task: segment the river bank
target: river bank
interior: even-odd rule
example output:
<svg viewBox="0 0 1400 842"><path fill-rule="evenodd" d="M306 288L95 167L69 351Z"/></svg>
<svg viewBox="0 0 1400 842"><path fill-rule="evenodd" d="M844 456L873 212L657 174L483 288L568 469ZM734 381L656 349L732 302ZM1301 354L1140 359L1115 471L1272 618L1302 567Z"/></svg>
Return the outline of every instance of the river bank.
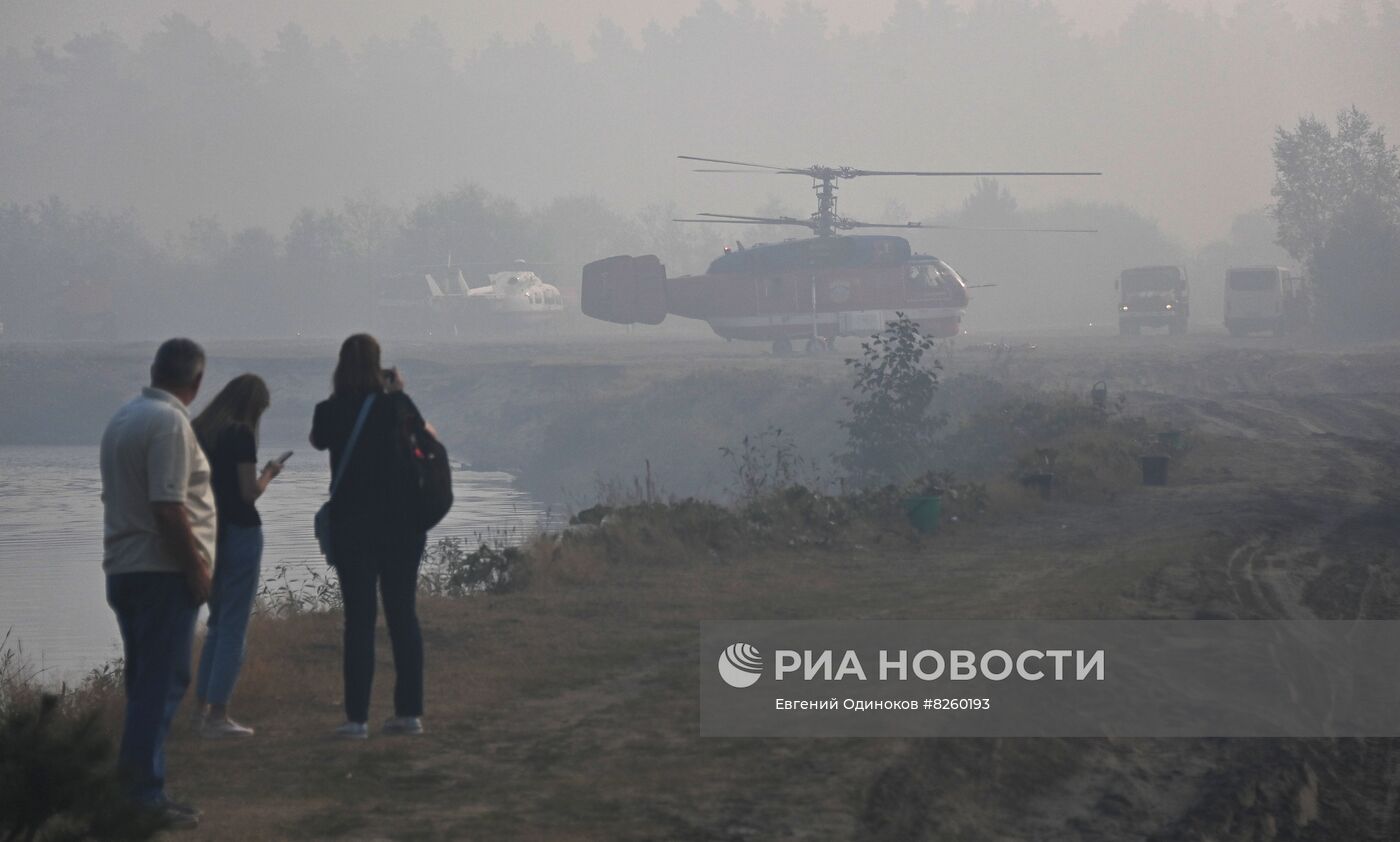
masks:
<svg viewBox="0 0 1400 842"><path fill-rule="evenodd" d="M662 495L721 497L732 490L731 468L720 451L769 428L781 428L816 472L831 476L830 456L839 451L849 378L843 360L855 343L823 356L775 358L752 344L686 339L669 342L623 337L534 343L388 343L384 360L405 372L411 394L442 433L453 455L478 469L510 472L522 489L558 512L575 511L593 503L603 488L630 488L648 472ZM963 418L991 400L1018 389L1083 394L1101 380L1114 401L1128 399L1130 411L1231 428L1230 418L1212 414L1211 406L1247 413L1276 398L1295 404L1324 402L1327 396L1383 392L1386 384L1400 383L1400 351L1388 346L1337 350L1299 349L1272 339L1241 340L1214 336L1164 337L1018 337L1004 344L962 339L935 352L944 367L940 409ZM0 444L95 444L110 413L145 382L151 344L0 344ZM313 405L327 393L337 343L327 340L209 343L209 382L216 385L245 370L262 374L272 387L273 403L263 422L267 441L304 442ZM1267 415L1286 418L1292 405L1266 410Z"/></svg>

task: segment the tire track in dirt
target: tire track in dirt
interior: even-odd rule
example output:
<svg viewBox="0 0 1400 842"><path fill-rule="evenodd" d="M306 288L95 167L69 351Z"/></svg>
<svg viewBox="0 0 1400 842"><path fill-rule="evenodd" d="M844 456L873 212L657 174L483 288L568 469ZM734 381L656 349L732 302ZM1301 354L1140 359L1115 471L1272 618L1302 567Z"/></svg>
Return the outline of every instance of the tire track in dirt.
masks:
<svg viewBox="0 0 1400 842"><path fill-rule="evenodd" d="M1217 464L1189 469L1189 484L1132 494L1130 506L1097 513L1125 530L1144 529L1145 542L1177 530L1203 537L1203 550L1157 571L1136 598L1142 616L1294 619L1400 618L1400 394L1374 392L1380 383L1400 384L1393 353L1310 357L1229 351L1211 355L1218 364L1151 372L1162 361L1145 356L1113 360L1118 384L1129 383L1128 411L1168 420L1216 443L1208 452ZM1391 840L1400 838L1400 740L1136 741L1078 743L1079 767L1045 793L1030 795L1011 813L970 810L966 822L983 838L1045 838L1122 839ZM884 773L880 786L902 787L900 780L943 781L946 764L935 752L917 753ZM928 830L942 813L963 809L931 792L917 792L923 813L902 817L916 838L943 838ZM1110 536L1098 535L1100 552Z"/></svg>

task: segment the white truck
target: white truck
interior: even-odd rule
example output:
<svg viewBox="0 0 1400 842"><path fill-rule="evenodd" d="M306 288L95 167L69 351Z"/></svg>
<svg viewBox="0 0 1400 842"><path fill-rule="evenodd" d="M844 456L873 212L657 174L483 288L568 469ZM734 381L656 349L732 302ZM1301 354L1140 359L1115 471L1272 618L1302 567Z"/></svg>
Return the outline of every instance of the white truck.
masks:
<svg viewBox="0 0 1400 842"><path fill-rule="evenodd" d="M1225 326L1232 336L1244 336L1255 332L1268 331L1275 335L1293 332L1306 324L1308 313L1308 301L1301 279L1286 268L1275 266L1246 266L1227 269L1225 288Z"/></svg>

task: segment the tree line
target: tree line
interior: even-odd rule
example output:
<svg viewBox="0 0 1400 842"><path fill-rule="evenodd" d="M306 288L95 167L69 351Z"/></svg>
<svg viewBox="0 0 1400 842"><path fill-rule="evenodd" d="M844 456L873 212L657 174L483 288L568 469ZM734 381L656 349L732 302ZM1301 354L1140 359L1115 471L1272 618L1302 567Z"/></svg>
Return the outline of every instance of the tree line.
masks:
<svg viewBox="0 0 1400 842"><path fill-rule="evenodd" d="M548 264L540 273L569 291L576 289L580 265L597 257L624 251L664 251L679 263L700 263L722 250L716 233L673 228L668 208L648 208L631 215L620 214L593 197L563 197L531 211L471 184L427 196L405 211L370 193L345 198L338 207L302 209L282 233L258 225L229 231L216 216L199 217L162 241L149 240L133 212L109 213L94 208L76 209L56 197L31 205L0 205L0 316L8 336L23 338L109 338L156 335L178 323L189 331L216 336L330 335L370 324L378 297L416 274L418 292L427 297L420 270L452 263L462 266L471 285L485 284L487 272L518 260Z"/></svg>
<svg viewBox="0 0 1400 842"><path fill-rule="evenodd" d="M1278 242L1309 271L1318 331L1336 338L1368 339L1400 337L1400 150L1386 141L1384 130L1354 106L1337 114L1335 129L1317 116L1302 117L1293 129L1279 127L1273 147L1276 169L1274 214L1278 224Z"/></svg>
<svg viewBox="0 0 1400 842"><path fill-rule="evenodd" d="M675 224L676 208L659 205L624 214L594 196L561 197L533 210L471 184L426 195L409 208L399 208L370 193L345 198L337 207L302 209L281 233L259 226L229 230L214 216L199 217L163 240L148 239L134 214L75 209L55 197L34 205L0 205L0 316L8 336L23 338L110 338L158 335L177 323L208 336L332 335L373 324L375 304L383 294L428 296L422 270L451 263L461 266L470 284L484 284L487 273L524 259L576 304L581 265L614 254L659 254L672 276L703 271L733 241L753 244L791 236L784 229ZM1094 227L1099 235L1048 235L981 232L909 232L916 249L948 258L971 283L998 286L981 292L977 311L987 326L1069 327L1112 315L1112 279L1123 266L1194 258L1148 218L1126 206L1086 202L1022 209L1005 186L989 179L979 183L960 209L924 217L937 224L998 227ZM1258 236L1214 246L1231 254L1260 254ZM759 212L804 215L801 211L769 205Z"/></svg>
<svg viewBox="0 0 1400 842"><path fill-rule="evenodd" d="M0 204L0 316L8 336L23 338L98 338L158 335L175 323L207 336L332 335L371 324L375 303L391 284L425 267L459 263L473 284L484 283L486 270L524 258L576 301L579 266L616 253L658 253L672 275L702 271L733 239L751 244L784 236L770 228L688 226L671 221L677 209L660 205L625 214L590 196L561 197L533 210L471 184L426 195L409 208L396 207L371 192L345 198L337 207L302 209L282 233L258 226L229 230L214 215L194 219L180 232L157 241L146 236L134 213L74 208L55 197L33 205ZM976 231L907 233L917 249L948 259L972 283L997 285L978 292L971 324L982 331L1013 327L1080 327L1114 318L1113 279L1124 267L1157 263L1186 265L1192 275L1193 297L1206 322L1219 310L1224 272L1231 265L1296 262L1314 278L1320 329L1341 336L1391 336L1400 324L1400 166L1381 129L1355 109L1341 113L1336 131L1313 116L1277 133L1277 204L1239 215L1227 234L1195 251L1184 247L1143 214L1125 205L1079 202L1024 208L1005 184L982 178L957 210L921 216L926 222L974 227L1081 227L1098 229L1094 235L1047 235ZM801 211L771 203L756 213L801 215ZM890 222L918 215L893 206L885 212Z"/></svg>

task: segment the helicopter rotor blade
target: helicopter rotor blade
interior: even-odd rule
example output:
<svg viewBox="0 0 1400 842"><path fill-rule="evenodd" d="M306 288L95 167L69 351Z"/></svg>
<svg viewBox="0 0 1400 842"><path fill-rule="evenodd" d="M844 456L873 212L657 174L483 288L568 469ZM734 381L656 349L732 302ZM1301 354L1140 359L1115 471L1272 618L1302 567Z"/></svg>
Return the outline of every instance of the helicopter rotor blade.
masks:
<svg viewBox="0 0 1400 842"><path fill-rule="evenodd" d="M754 169L730 169L700 168L693 171L712 173L739 173L767 170L779 174L803 175L818 178L845 179L866 176L962 177L978 176L989 177L1034 176L1098 176L1103 174L1097 171L923 171L901 170L876 170L842 167L813 166L809 167L783 167L758 163L706 158L679 154L678 159L707 163L726 164Z"/></svg>
<svg viewBox="0 0 1400 842"><path fill-rule="evenodd" d="M730 214L721 214L702 212L696 216L752 221L775 221L792 222L806 225L809 220L805 220L794 217L766 217L742 215Z"/></svg>
<svg viewBox="0 0 1400 842"><path fill-rule="evenodd" d="M810 229L815 229L816 225L813 221L788 217L774 218L711 214L699 214L702 218L672 219L676 222L738 224L757 225L774 225L806 227Z"/></svg>
<svg viewBox="0 0 1400 842"><path fill-rule="evenodd" d="M434 266L428 266L414 267L415 271L447 270L465 267L500 266L542 266L573 265L558 262L546 261L524 261L517 259L496 261L466 261L449 265L441 264Z"/></svg>
<svg viewBox="0 0 1400 842"><path fill-rule="evenodd" d="M694 223L719 224L745 224L749 225L758 224L751 221L734 219L711 219L689 218L672 218L671 222Z"/></svg>
<svg viewBox="0 0 1400 842"><path fill-rule="evenodd" d="M960 231L1064 233L1098 233L1098 229L1076 228L1029 228L965 226L916 222L898 223L871 223L842 219L835 224L836 228L847 229L863 228L943 230Z"/></svg>
<svg viewBox="0 0 1400 842"><path fill-rule="evenodd" d="M867 176L894 176L939 177L979 176L993 177L1008 176L1100 176L1103 172L1079 171L890 171L851 169L842 169L841 177L848 178Z"/></svg>
<svg viewBox="0 0 1400 842"><path fill-rule="evenodd" d="M790 171L794 168L776 166L764 164L718 159L712 159L700 157L684 155L678 155L677 159L708 163L723 164L779 171ZM747 171L742 169L740 172Z"/></svg>

